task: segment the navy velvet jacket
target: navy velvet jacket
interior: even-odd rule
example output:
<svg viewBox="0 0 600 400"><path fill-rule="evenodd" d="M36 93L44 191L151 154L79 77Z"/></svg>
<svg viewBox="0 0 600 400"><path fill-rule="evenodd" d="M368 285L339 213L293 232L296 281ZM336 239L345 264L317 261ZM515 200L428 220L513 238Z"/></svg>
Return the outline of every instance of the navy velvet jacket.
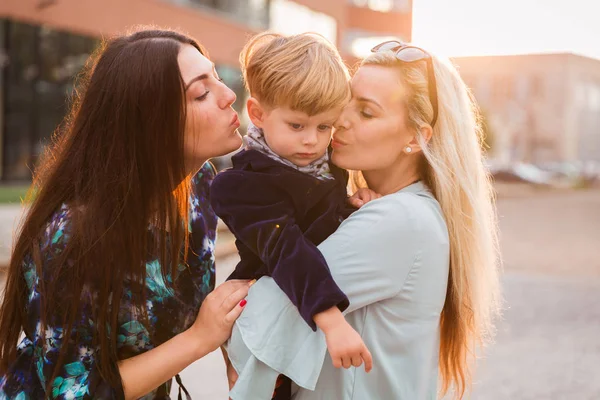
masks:
<svg viewBox="0 0 600 400"><path fill-rule="evenodd" d="M321 180L282 164L258 151L246 149L232 157L233 167L218 174L211 185L210 196L211 205L218 216L224 221L236 238L236 243L241 259L229 279L257 279L263 276L271 276L296 306L304 320L316 331L313 315L335 306L344 311L350 303L333 279L324 258L316 246L333 233L341 223L354 209L347 205L347 172L330 164L334 180Z"/></svg>

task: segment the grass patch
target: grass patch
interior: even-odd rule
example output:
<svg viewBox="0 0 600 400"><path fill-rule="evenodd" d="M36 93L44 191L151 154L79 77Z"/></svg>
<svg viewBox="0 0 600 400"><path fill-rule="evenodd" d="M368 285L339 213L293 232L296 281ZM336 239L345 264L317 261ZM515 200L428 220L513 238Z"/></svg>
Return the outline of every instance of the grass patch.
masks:
<svg viewBox="0 0 600 400"><path fill-rule="evenodd" d="M0 204L20 204L25 198L30 187L29 185L0 185Z"/></svg>

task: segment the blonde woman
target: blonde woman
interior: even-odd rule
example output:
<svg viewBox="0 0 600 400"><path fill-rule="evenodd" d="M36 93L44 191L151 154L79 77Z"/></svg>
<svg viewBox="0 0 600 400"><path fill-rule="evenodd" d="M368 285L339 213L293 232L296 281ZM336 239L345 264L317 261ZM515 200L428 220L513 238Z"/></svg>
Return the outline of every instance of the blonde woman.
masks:
<svg viewBox="0 0 600 400"><path fill-rule="evenodd" d="M294 381L292 398L296 400L367 399L434 399L451 391L455 398L462 398L471 381L471 359L479 346L490 338L499 300L497 234L492 189L483 161L477 110L464 83L451 65L414 46L393 41L379 44L363 62L351 81L352 98L337 122L332 144L332 161L339 167L355 171L355 184L378 192L382 197L370 201L344 221L335 233L317 247L323 254L336 282L348 297L350 303L344 317L362 337L373 356L373 369L368 373L345 362L344 369L334 368L322 342L307 346L315 335L297 329L299 317L286 312L285 299L268 279L262 278L249 292L249 308L236 324L230 345L232 357L244 353L235 337L249 337L246 319L253 315L267 315L264 332L256 332L257 337L268 337L268 344L244 340L253 356L248 359L259 370L266 366L281 373L277 360L304 360L285 367L285 373ZM240 374L240 391L231 393L241 399L249 392L249 378ZM256 383L261 377L257 372L253 377Z"/></svg>

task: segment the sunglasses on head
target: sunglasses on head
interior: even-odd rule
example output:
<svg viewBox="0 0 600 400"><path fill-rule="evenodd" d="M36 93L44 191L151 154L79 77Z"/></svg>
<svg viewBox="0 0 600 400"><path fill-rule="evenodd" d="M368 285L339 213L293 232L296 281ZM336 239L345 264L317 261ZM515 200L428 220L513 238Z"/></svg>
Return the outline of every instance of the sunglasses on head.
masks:
<svg viewBox="0 0 600 400"><path fill-rule="evenodd" d="M397 59L405 63L412 63L421 61L425 61L427 65L429 97L433 108L433 117L431 123L431 127L433 128L437 120L438 114L438 108L437 89L433 65L432 56L426 51L418 47L407 44L397 41L386 41L374 47L371 51L375 53L392 51Z"/></svg>

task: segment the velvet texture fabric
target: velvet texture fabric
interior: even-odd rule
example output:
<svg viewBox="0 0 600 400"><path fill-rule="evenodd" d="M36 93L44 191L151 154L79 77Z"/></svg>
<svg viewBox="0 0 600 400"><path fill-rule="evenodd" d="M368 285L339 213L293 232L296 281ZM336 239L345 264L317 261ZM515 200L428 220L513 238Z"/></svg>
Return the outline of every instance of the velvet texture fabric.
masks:
<svg viewBox="0 0 600 400"><path fill-rule="evenodd" d="M326 262L316 246L332 234L354 209L348 205L346 187L349 174L333 165L329 165L334 179L321 180L280 163L257 150L243 150L232 158L233 167L218 174L212 184L210 192L211 205L216 213L226 224L234 235L241 260L229 279L257 279L263 276L271 276L298 309L302 317L312 329L317 330L312 316L335 306L344 311L350 303L333 279Z"/></svg>

